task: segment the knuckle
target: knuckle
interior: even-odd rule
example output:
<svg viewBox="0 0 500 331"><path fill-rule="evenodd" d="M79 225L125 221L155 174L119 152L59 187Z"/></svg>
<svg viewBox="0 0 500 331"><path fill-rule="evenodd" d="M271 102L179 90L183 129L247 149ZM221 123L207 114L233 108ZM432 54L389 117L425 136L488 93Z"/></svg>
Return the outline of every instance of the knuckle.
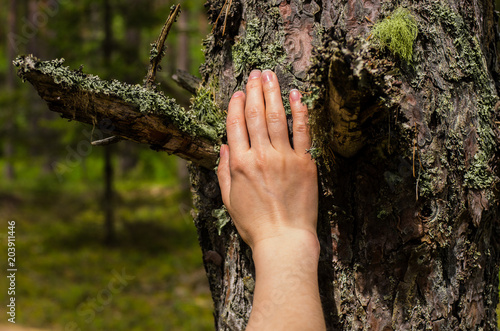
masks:
<svg viewBox="0 0 500 331"><path fill-rule="evenodd" d="M222 177L223 171L223 169L221 169L225 166L221 163L219 163L217 167L217 176L219 180L220 181Z"/></svg>
<svg viewBox="0 0 500 331"><path fill-rule="evenodd" d="M243 118L239 116L228 116L226 122L226 126L228 127L232 127L237 126L241 123L243 122Z"/></svg>
<svg viewBox="0 0 500 331"><path fill-rule="evenodd" d="M263 89L264 93L269 94L273 93L278 92L278 86L275 84L268 82L263 85Z"/></svg>
<svg viewBox="0 0 500 331"><path fill-rule="evenodd" d="M308 117L308 112L307 107L299 106L292 112L294 113L293 115L294 117L306 120Z"/></svg>
<svg viewBox="0 0 500 331"><path fill-rule="evenodd" d="M260 88L261 84L260 79L252 79L254 80L249 80L246 85L247 89L251 89Z"/></svg>
<svg viewBox="0 0 500 331"><path fill-rule="evenodd" d="M275 112L270 112L268 113L267 114L267 119L268 123L278 123L282 122L282 117L279 113Z"/></svg>
<svg viewBox="0 0 500 331"><path fill-rule="evenodd" d="M307 177L316 176L317 171L315 162L312 160L307 156L303 157L302 156L302 161L299 167L302 174Z"/></svg>
<svg viewBox="0 0 500 331"><path fill-rule="evenodd" d="M249 106L246 110L246 114L247 118L253 119L254 118L258 118L256 117L260 116L261 112L260 108L256 106Z"/></svg>
<svg viewBox="0 0 500 331"><path fill-rule="evenodd" d="M241 158L237 157L234 157L230 159L230 163L229 165L231 173L243 173L245 169L245 163Z"/></svg>
<svg viewBox="0 0 500 331"><path fill-rule="evenodd" d="M308 153L304 153L305 155L303 159L305 164L304 163L305 171L309 174L314 175L316 174L318 170L316 166L316 162L314 162L314 161Z"/></svg>
<svg viewBox="0 0 500 331"><path fill-rule="evenodd" d="M296 133L307 133L308 131L308 125L304 122L298 122L297 124L296 122L294 129Z"/></svg>
<svg viewBox="0 0 500 331"><path fill-rule="evenodd" d="M307 168L308 173L316 175L317 171L317 167L315 161L309 158L309 156L308 154L306 159L308 163Z"/></svg>
<svg viewBox="0 0 500 331"><path fill-rule="evenodd" d="M267 154L262 150L260 150L255 153L255 162L257 167L260 168L266 167L267 163L267 158L268 160Z"/></svg>
<svg viewBox="0 0 500 331"><path fill-rule="evenodd" d="M224 174L226 173L228 167L228 163L222 161L222 158L220 158L217 167L217 174L219 177Z"/></svg>

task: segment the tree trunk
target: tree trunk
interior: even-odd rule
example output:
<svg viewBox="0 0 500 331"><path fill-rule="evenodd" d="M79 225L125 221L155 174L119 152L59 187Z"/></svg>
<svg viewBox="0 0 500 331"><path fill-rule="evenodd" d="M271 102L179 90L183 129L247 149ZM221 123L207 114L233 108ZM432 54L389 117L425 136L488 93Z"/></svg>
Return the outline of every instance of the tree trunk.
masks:
<svg viewBox="0 0 500 331"><path fill-rule="evenodd" d="M112 159L113 153L113 146L104 146L104 167L103 171L104 183L103 206L104 216L105 220L104 225L104 243L108 245L114 244L116 239L115 222L115 194L113 182L114 182L114 175Z"/></svg>
<svg viewBox="0 0 500 331"><path fill-rule="evenodd" d="M104 149L104 172L103 170L104 183L103 206L105 219L104 226L104 242L109 245L115 242L115 216L114 218L115 194L113 184L114 175L112 159L113 154L111 146L105 146ZM103 57L103 63L106 68L110 68L113 48L112 21L112 8L109 0L103 0L103 13L104 37L102 45Z"/></svg>
<svg viewBox="0 0 500 331"><path fill-rule="evenodd" d="M111 118L118 136L148 144L191 160L190 173L196 213L195 221L214 303L216 330L243 330L250 316L254 282L254 271L250 249L243 243L223 208L214 167L216 155L210 144L220 144L222 115L233 92L244 88L249 73L253 68L272 69L277 73L287 108L287 96L291 88L301 89L310 108L314 147L310 152L316 158L319 170L320 194L318 229L321 246L319 273L320 289L328 330L496 330L496 306L498 302L499 224L499 104L500 76L496 46L499 39L493 0L361 1L297 1L208 0L207 7L213 30L205 42L206 62L201 68L202 81L187 112L157 92L108 82L63 69L58 61L43 64L27 56L16 61L20 76L34 84L51 109L77 120L95 124L104 118ZM412 31L414 24L419 29L416 37Z"/></svg>
<svg viewBox="0 0 500 331"><path fill-rule="evenodd" d="M322 249L319 273L322 301L329 330L459 330L496 329L496 306L498 302L498 169L494 167L498 160L498 103L498 60L496 56L496 20L493 1L474 0L393 2L389 1L233 1L211 0L207 5L214 30L206 41L206 63L202 66L203 86L210 90L220 108L225 110L232 92L243 88L251 68L272 69L277 72L284 96L294 87L311 93L307 99L313 102L311 122L320 173L320 212L318 229ZM217 180L213 171L192 165L191 174L197 212L195 220L214 302L216 330L243 330L251 310L254 273L250 252L231 224L224 226L220 236L214 210L222 206ZM372 25L384 19L399 6L407 7L418 24L418 35L413 45L413 60L410 65L387 49L378 50L370 39Z"/></svg>
<svg viewBox="0 0 500 331"><path fill-rule="evenodd" d="M12 159L14 155L14 144L13 144L15 128L14 118L15 109L11 109L10 111L12 115L7 117L6 123L4 123L5 136L3 144L3 151L5 159L4 172L4 176L7 181L15 180L15 171ZM15 88L14 79L14 72L13 68L10 64L14 59L16 50L14 44L7 37L7 61L9 62L7 75L6 76L6 88L8 92L13 93ZM15 34L16 28L16 24L17 8L15 0L9 0L8 25L7 24L8 31L7 36ZM10 109L14 107L13 102L10 107Z"/></svg>

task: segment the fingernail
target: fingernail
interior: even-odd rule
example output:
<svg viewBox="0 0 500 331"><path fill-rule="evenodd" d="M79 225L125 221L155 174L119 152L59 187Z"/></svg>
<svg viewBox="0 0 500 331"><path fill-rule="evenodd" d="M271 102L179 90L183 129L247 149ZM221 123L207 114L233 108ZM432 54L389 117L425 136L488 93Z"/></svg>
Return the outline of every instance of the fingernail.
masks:
<svg viewBox="0 0 500 331"><path fill-rule="evenodd" d="M301 96L300 92L296 89L292 89L290 92L290 98L292 101L296 101L300 100Z"/></svg>
<svg viewBox="0 0 500 331"><path fill-rule="evenodd" d="M264 72L262 74L263 82L268 83L266 82L271 82L273 79L273 75L272 71L268 70L264 70Z"/></svg>
<svg viewBox="0 0 500 331"><path fill-rule="evenodd" d="M254 70L250 73L249 78L249 79L253 79L258 78L261 76L261 71L259 70Z"/></svg>
<svg viewBox="0 0 500 331"><path fill-rule="evenodd" d="M234 93L232 97L235 98L241 97L245 94L241 91L238 91Z"/></svg>

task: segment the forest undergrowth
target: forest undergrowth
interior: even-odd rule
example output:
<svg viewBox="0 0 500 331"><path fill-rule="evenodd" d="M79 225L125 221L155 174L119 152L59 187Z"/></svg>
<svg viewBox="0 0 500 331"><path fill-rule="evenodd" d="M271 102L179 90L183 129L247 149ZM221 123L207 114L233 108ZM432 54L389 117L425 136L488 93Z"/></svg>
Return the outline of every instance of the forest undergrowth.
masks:
<svg viewBox="0 0 500 331"><path fill-rule="evenodd" d="M85 183L47 187L42 184L4 185L0 188L0 218L5 226L0 231L0 241L5 242L7 234L7 220L16 220L16 260L18 269L16 283L17 312L16 325L52 330L213 330L212 302L194 226L190 214L190 197L176 188L143 181L137 183L120 181L117 188L116 229L116 243L110 246L103 244L104 218L100 204L101 185L89 185ZM7 289L7 277L0 279L0 288ZM6 305L1 305L0 314L6 316ZM6 270L6 261L1 259L0 268Z"/></svg>

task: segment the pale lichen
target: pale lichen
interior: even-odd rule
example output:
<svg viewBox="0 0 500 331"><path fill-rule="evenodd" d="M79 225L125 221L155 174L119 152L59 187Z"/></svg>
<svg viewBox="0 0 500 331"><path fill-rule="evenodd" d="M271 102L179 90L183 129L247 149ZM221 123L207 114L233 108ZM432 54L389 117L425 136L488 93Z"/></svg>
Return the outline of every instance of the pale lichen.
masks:
<svg viewBox="0 0 500 331"><path fill-rule="evenodd" d="M231 219L229 215L225 206L223 206L219 209L215 209L212 211L212 215L216 220L215 226L216 226L218 233L218 235L221 235L223 227L228 223L229 223Z"/></svg>
<svg viewBox="0 0 500 331"><path fill-rule="evenodd" d="M269 29L263 29L262 25L268 22L262 22L257 18L253 18L247 22L245 36L240 40L236 42L232 49L232 54L235 70L238 75L245 71L252 69L274 69L278 64L283 63L286 57L286 53L283 46L284 42L284 33L279 31L274 43L269 44L263 43L264 34L269 32Z"/></svg>
<svg viewBox="0 0 500 331"><path fill-rule="evenodd" d="M103 80L97 76L72 70L63 65L65 59L59 59L48 61L41 61L32 56L20 56L13 63L18 69L18 75L24 80L26 76L29 72L36 71L40 72L52 78L55 83L68 88L75 88L85 92L98 94L113 95L134 106L142 113L151 113L165 116L168 120L173 122L181 131L186 132L193 136L198 136L210 139L215 142L219 139L218 129L213 127L209 123L203 122L192 112L186 111L184 108L177 104L175 100L166 96L161 92L146 88L139 84L133 85L114 80L109 81Z"/></svg>
<svg viewBox="0 0 500 331"><path fill-rule="evenodd" d="M480 151L474 155L474 159L464 176L464 182L465 186L476 189L484 189L492 187L495 182L495 178L492 174L491 168L489 167L488 162L489 162L488 158L484 152Z"/></svg>
<svg viewBox="0 0 500 331"><path fill-rule="evenodd" d="M430 197L437 193L435 191L438 174L451 165L463 176L463 185L468 188L475 189L486 189L492 187L498 180L493 171L492 160L496 147L496 139L492 123L494 105L498 99L493 83L488 74L487 64L478 39L472 33L463 17L446 3L439 1L433 1L428 6L424 6L421 14L429 21L430 25L421 27L421 32L437 52L447 60L437 62L431 59L425 59L422 52L415 57L427 63L434 61L436 72L432 74L434 84L442 90L435 98L432 112L427 112L428 122L433 116L436 123L449 123L444 142L446 147L440 159L442 169L437 172L436 165L425 165L420 177L419 188L419 195ZM474 89L474 95L463 99L463 106L458 108L456 103L457 93L470 84ZM477 149L466 164L467 153L472 148L465 148L464 143L471 133L477 140ZM417 74L411 84L415 88L419 87L427 76ZM475 132L470 132L466 127L465 119L475 127ZM422 63L415 66L415 72L426 72ZM449 89L446 84L458 85L462 84L460 89ZM446 42L442 34L449 36L451 42Z"/></svg>

